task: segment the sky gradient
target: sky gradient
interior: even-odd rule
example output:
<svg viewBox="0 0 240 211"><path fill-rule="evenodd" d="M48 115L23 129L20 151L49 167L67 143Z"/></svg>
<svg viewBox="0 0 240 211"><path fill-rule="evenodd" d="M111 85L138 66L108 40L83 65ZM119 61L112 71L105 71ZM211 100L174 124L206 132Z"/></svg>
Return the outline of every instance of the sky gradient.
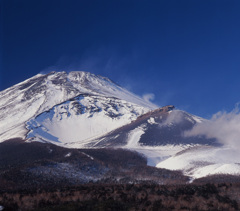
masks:
<svg viewBox="0 0 240 211"><path fill-rule="evenodd" d="M106 76L126 88L140 96L150 93L155 95L153 102L161 106L172 104L178 108L209 119L213 113L224 110L229 111L233 109L236 103L240 102L240 34L240 1L236 0L149 0L87 0L1 0L0 69L0 91L39 73L46 73L50 71L68 71L77 70L86 71Z"/></svg>

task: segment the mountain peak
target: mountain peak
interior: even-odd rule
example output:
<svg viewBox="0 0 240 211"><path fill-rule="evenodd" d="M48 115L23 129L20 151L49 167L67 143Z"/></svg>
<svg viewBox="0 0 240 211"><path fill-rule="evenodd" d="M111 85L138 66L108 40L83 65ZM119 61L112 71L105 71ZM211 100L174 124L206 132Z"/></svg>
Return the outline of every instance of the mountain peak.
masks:
<svg viewBox="0 0 240 211"><path fill-rule="evenodd" d="M58 72L53 71L47 74L39 74L7 89L0 92L0 124L1 128L0 135L0 141L15 137L20 137L25 138L26 132L26 122L46 111L48 111L56 105L58 105L83 94L108 98L115 98L143 108L147 111L157 107L153 104L148 102L119 86L106 77L98 76L89 72L77 71L67 73L66 71Z"/></svg>

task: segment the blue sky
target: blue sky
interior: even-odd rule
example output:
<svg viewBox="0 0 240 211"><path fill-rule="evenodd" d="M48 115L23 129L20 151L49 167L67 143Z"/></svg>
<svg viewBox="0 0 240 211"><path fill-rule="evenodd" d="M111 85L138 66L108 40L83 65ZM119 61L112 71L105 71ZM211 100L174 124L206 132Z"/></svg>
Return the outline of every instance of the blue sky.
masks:
<svg viewBox="0 0 240 211"><path fill-rule="evenodd" d="M140 96L152 92L155 96L154 103L163 106L171 103L178 108L209 119L213 114L221 110L231 111L236 103L240 102L240 1L236 0L97 0L87 0L1 0L1 19L0 86L0 90L7 88L40 72L44 73L54 70L61 71L82 70L109 77L114 81Z"/></svg>

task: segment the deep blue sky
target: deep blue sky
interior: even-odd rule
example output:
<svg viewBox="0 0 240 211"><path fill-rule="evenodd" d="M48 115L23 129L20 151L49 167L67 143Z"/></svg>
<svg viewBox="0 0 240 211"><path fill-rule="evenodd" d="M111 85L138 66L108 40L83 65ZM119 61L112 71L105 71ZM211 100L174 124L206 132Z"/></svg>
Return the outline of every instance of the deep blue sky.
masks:
<svg viewBox="0 0 240 211"><path fill-rule="evenodd" d="M155 98L154 102L160 105L172 104L179 108L203 117L208 118L213 114L221 110L230 111L240 99L240 0L117 0L1 0L1 41L0 46L2 50L0 54L0 90L7 88L40 72L47 72L53 70L61 71L78 70L87 71L108 77L139 95L154 93Z"/></svg>

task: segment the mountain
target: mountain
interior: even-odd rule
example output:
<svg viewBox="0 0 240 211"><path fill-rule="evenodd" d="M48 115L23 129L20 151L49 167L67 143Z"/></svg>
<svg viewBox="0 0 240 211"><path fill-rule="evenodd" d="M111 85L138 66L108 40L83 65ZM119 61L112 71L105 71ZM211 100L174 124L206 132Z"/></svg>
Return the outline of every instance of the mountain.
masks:
<svg viewBox="0 0 240 211"><path fill-rule="evenodd" d="M194 179L219 174L225 174L240 175L240 169L238 151L221 145L216 139L203 136L186 136L185 133L199 124L205 124L207 120L177 109L172 105L159 108L155 105L146 101L121 87L106 77L99 76L86 72L52 72L45 75L39 74L21 83L0 92L0 142L15 138L33 144L42 142L46 144L53 144L67 149L106 149L110 150L117 149L129 150L138 152L140 157L146 158L147 165L172 170L182 171L185 175ZM112 154L107 153L105 158L111 160ZM118 153L121 161L121 153ZM41 164L38 168L42 168Z"/></svg>
<svg viewBox="0 0 240 211"><path fill-rule="evenodd" d="M65 210L72 206L68 203L80 203L83 210L89 210L89 205L101 197L104 202L108 199L114 210L126 210L131 200L136 206L136 210L143 209L160 208L168 210L206 210L211 209L238 210L239 196L235 193L239 193L240 158L238 149L220 144L217 139L204 136L189 136L191 130L210 122L207 120L177 109L172 105L160 107L146 101L121 87L106 77L99 76L86 72L52 72L44 75L39 74L16 85L0 92L0 210L32 210L36 208L56 208L53 210ZM124 205L119 209L119 199ZM218 184L209 186L209 182ZM65 207L58 208L60 204ZM196 207L200 204L205 206ZM195 184L205 184L200 186ZM82 204L85 199L86 204Z"/></svg>
<svg viewBox="0 0 240 211"><path fill-rule="evenodd" d="M25 81L7 89L1 92L0 93L0 141L3 141L12 138L18 137L25 138L28 132L26 126L26 122L57 105L60 105L69 101L74 98L88 95L88 102L96 100L96 95L102 99L111 98L113 102L115 99L122 100L123 103L127 102L133 115L130 114L130 118L123 123L128 123L133 117L136 111L135 118L136 118L139 111L140 114L156 107L155 105L145 101L116 84L109 79L104 77L95 75L87 72L72 72L68 73L64 72L52 72L45 75L39 74ZM132 108L136 105L138 106L137 111Z"/></svg>

